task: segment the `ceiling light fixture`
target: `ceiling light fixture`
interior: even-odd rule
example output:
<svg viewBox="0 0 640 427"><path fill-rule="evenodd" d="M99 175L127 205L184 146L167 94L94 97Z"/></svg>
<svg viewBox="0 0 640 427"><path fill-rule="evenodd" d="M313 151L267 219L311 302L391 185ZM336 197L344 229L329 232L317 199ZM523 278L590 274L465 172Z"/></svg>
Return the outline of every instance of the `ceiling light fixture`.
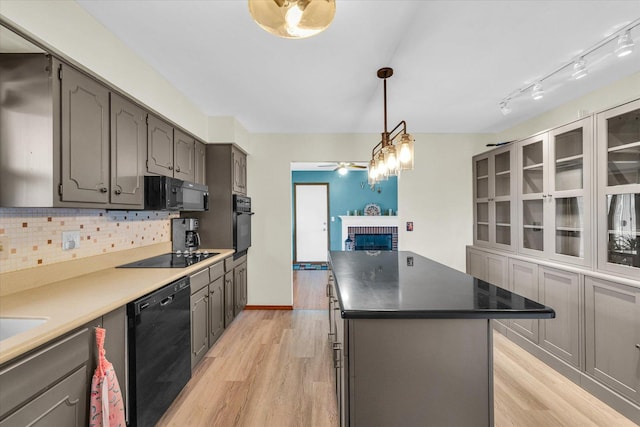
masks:
<svg viewBox="0 0 640 427"><path fill-rule="evenodd" d="M532 93L531 95L534 100L538 100L544 97L544 91L540 82L538 82L533 86Z"/></svg>
<svg viewBox="0 0 640 427"><path fill-rule="evenodd" d="M387 99L386 80L393 75L393 69L386 67L378 70L377 73L378 78L383 79L384 97L384 132L381 133L381 140L372 150L372 157L369 163L369 183L372 187L379 181L388 179L389 176L394 176L399 174L401 170L412 170L414 163L414 139L411 135L407 133L406 124L404 120L399 123L389 132L387 129ZM395 141L399 136L399 141Z"/></svg>
<svg viewBox="0 0 640 427"><path fill-rule="evenodd" d="M500 101L499 108L503 115L509 114L512 110L510 105L512 100L521 96L531 90L531 97L536 100L541 98L544 94L542 87L542 82L557 74L563 73L567 73L566 69L571 69L571 79L578 80L588 75L589 71L586 65L586 61L585 57L608 45L615 40L617 40L617 46L614 51L618 57L623 57L633 53L634 41L630 32L640 25L640 18L636 20L627 24L589 48L583 51L580 55L561 65L557 68L536 80L526 85L511 92Z"/></svg>
<svg viewBox="0 0 640 427"><path fill-rule="evenodd" d="M628 30L623 34L618 37L617 46L614 52L615 52L618 57L623 57L629 55L633 50L634 44L633 40L630 35L630 31Z"/></svg>
<svg viewBox="0 0 640 427"><path fill-rule="evenodd" d="M585 61L582 57L575 61L573 65L573 69L572 78L576 80L578 80L588 75L588 70L587 70Z"/></svg>
<svg viewBox="0 0 640 427"><path fill-rule="evenodd" d="M331 23L335 14L335 0L248 0L250 14L255 22L266 31L280 37L296 39L311 37L325 30Z"/></svg>

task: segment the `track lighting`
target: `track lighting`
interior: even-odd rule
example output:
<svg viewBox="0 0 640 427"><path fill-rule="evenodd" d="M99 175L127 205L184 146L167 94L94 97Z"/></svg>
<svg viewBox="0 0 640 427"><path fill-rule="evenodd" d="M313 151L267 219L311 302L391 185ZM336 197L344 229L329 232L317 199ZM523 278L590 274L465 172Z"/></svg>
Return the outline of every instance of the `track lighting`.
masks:
<svg viewBox="0 0 640 427"><path fill-rule="evenodd" d="M537 82L533 87L532 91L532 95L531 95L534 100L536 100L540 99L544 97L544 91L540 82Z"/></svg>
<svg viewBox="0 0 640 427"><path fill-rule="evenodd" d="M631 38L629 29L623 35L618 36L617 46L614 52L615 52L618 57L623 57L632 53L634 45L633 39Z"/></svg>
<svg viewBox="0 0 640 427"><path fill-rule="evenodd" d="M500 103L500 109L503 115L508 115L512 110L510 106L509 105L509 100L505 100Z"/></svg>
<svg viewBox="0 0 640 427"><path fill-rule="evenodd" d="M573 67L572 79L578 80L588 75L588 71L586 67L584 59L581 56L581 58L574 62Z"/></svg>
<svg viewBox="0 0 640 427"><path fill-rule="evenodd" d="M587 56L593 62L600 62L601 59L607 59L607 55L594 55L594 57L588 56L606 46L610 49L612 42L616 41L616 46L614 52L617 57L623 57L633 53L634 42L631 33L636 27L640 26L640 18L636 20L627 24L589 48L584 50L580 55L561 65L555 69L520 88L513 91L503 98L499 105L499 109L503 115L507 115L512 112L511 101L527 93L531 90L530 94L532 99L537 100L541 99L544 95L544 91L541 82L546 80L558 74L570 75L571 79L578 80L586 77L589 73L586 60Z"/></svg>

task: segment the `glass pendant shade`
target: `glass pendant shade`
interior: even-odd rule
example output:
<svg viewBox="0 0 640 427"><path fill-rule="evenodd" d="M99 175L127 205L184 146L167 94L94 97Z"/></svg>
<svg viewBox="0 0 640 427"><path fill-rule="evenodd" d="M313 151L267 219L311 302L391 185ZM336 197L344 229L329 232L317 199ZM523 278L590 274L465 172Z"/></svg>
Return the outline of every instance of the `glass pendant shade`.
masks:
<svg viewBox="0 0 640 427"><path fill-rule="evenodd" d="M413 137L409 134L403 134L399 146L399 153L398 157L399 161L399 168L402 170L413 170L414 166L414 141Z"/></svg>
<svg viewBox="0 0 640 427"><path fill-rule="evenodd" d="M275 35L285 38L304 38L313 36L325 30L331 23L335 14L335 0L248 0L250 14L255 22L266 31Z"/></svg>
<svg viewBox="0 0 640 427"><path fill-rule="evenodd" d="M383 149L384 159L387 170L389 175L393 176L397 175L398 167L398 162L396 153L396 149L393 145L389 145Z"/></svg>
<svg viewBox="0 0 640 427"><path fill-rule="evenodd" d="M633 40L630 35L630 31L626 31L625 33L618 38L617 45L615 52L618 57L623 57L630 54L633 50L634 44Z"/></svg>
<svg viewBox="0 0 640 427"><path fill-rule="evenodd" d="M384 160L384 156L381 151L376 159L377 179L379 181L388 179L388 170L386 166L386 164Z"/></svg>

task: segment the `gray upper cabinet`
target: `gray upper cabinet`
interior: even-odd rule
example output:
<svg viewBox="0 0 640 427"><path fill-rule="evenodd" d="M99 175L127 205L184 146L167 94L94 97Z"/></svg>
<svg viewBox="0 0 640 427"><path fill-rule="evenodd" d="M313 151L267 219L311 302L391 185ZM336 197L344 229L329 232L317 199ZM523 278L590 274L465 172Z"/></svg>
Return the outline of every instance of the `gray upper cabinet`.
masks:
<svg viewBox="0 0 640 427"><path fill-rule="evenodd" d="M240 194L246 194L247 190L246 189L247 174L246 161L246 154L239 150L235 147L232 147L231 154L232 152L232 174L233 178L232 185L232 192Z"/></svg>
<svg viewBox="0 0 640 427"><path fill-rule="evenodd" d="M126 204L142 208L144 201L144 183L143 179L147 149L146 112L124 98L112 93L111 98L111 181L110 202L116 204Z"/></svg>
<svg viewBox="0 0 640 427"><path fill-rule="evenodd" d="M61 70L61 186L61 201L66 202L83 202L107 204L109 199L109 92L107 88L81 73L63 64Z"/></svg>
<svg viewBox="0 0 640 427"><path fill-rule="evenodd" d="M194 182L201 184L206 185L206 146L203 142L195 141L195 148L194 152L195 160L195 173Z"/></svg>
<svg viewBox="0 0 640 427"><path fill-rule="evenodd" d="M174 164L174 150L173 127L152 115L148 115L148 142L147 165L147 172L167 176L173 176Z"/></svg>
<svg viewBox="0 0 640 427"><path fill-rule="evenodd" d="M195 181L195 139L176 129L174 132L174 177L191 182Z"/></svg>
<svg viewBox="0 0 640 427"><path fill-rule="evenodd" d="M586 372L636 403L640 403L640 289L590 277L585 277L585 327L586 349Z"/></svg>

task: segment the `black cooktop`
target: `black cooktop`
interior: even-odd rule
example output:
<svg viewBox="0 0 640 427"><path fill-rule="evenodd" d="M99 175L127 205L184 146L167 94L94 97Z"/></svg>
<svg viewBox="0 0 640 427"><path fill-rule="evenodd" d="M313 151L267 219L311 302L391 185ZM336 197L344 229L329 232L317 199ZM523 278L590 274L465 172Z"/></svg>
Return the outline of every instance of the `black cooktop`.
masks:
<svg viewBox="0 0 640 427"><path fill-rule="evenodd" d="M183 268L197 263L219 254L219 253L203 251L203 252L198 251L190 254L180 253L168 253L145 259L116 267L118 268Z"/></svg>

